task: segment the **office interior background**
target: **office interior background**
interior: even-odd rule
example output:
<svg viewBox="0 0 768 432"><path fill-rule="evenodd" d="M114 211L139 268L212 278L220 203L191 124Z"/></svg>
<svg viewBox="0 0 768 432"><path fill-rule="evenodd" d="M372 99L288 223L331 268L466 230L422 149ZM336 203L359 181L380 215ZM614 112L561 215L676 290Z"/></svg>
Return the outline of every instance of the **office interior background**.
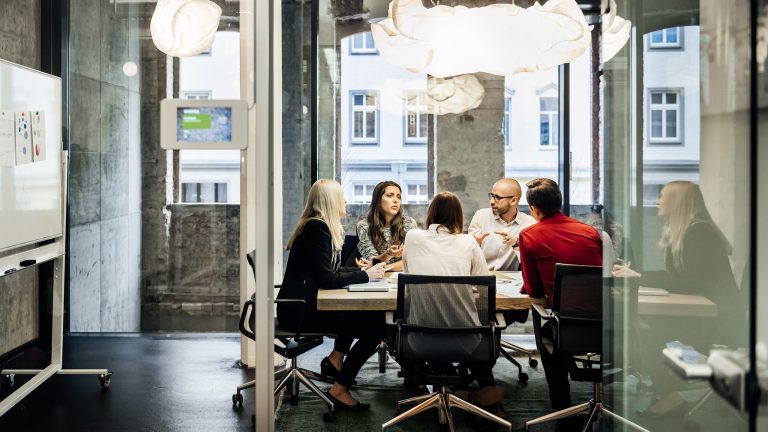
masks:
<svg viewBox="0 0 768 432"><path fill-rule="evenodd" d="M292 1L216 0L223 12L212 49L190 58L169 57L156 49L148 29L156 1L147 0L4 0L0 8L0 58L61 77L64 91L63 149L68 151L68 238L65 329L72 334L236 332L242 303L254 288L245 275L244 252L255 247L256 215L241 208L242 198L271 217L270 282L279 283L286 254L284 245L298 219L311 183L318 178L334 178L342 184L349 206L344 225L348 235L367 210L373 188L380 180L394 180L402 186L405 211L421 223L431 196L445 189L458 194L468 222L475 210L488 206L487 194L497 178L514 177L522 183L541 176L558 180L565 194L564 212L611 234L616 255L649 272L665 266L659 243L662 224L655 211L659 192L671 180L690 180L700 185L709 212L731 245L730 262L746 313L742 321L718 323L738 330L739 340L711 342L743 351L747 369L759 375L767 356L768 323L756 312L765 308L768 181L765 121L768 91L764 69L768 10L760 0L618 0L618 13L633 24L629 42L609 61L595 64L593 49L563 68L505 76L477 73L486 93L480 107L461 114L431 115L424 100L428 77L386 63L375 46L367 20L388 15L386 0L300 0ZM270 35L271 77L268 121L280 131L268 136L249 131L249 149L270 148L276 175L267 201L247 182L259 178L245 161L254 155L238 150L165 150L160 147L160 102L164 99L249 99L265 74L253 73L265 59L254 46L258 36ZM45 337L45 294L36 289L48 277L44 269L0 277L0 361L9 359ZM631 324L623 313L610 316L606 349L615 352L619 367L643 370L662 367L630 348ZM717 426L740 430L763 430L765 406L734 410ZM634 391L628 388L613 395L616 411L631 416ZM674 340L674 329L662 325L652 329L659 340ZM256 363L253 344L239 356L246 365ZM464 0L449 3L480 7L491 2ZM730 404L718 396L709 403L724 411ZM511 48L498 50L494 55L513 55L516 41L508 41ZM272 25L273 32L259 28L259 23Z"/></svg>

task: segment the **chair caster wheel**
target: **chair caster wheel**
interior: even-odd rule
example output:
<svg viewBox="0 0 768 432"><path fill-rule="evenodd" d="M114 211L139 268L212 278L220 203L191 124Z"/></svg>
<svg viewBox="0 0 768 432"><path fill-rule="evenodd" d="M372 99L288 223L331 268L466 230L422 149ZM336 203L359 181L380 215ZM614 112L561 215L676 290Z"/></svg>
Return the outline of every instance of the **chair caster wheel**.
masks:
<svg viewBox="0 0 768 432"><path fill-rule="evenodd" d="M520 372L518 375L519 382L523 383L527 383L529 377L527 376L529 375L523 372Z"/></svg>
<svg viewBox="0 0 768 432"><path fill-rule="evenodd" d="M232 395L232 400L233 406L242 406L243 402L243 398L242 394L238 393Z"/></svg>
<svg viewBox="0 0 768 432"><path fill-rule="evenodd" d="M107 389L109 388L111 384L111 380L112 372L108 372L108 373L101 375L98 377L100 382L100 384L103 389Z"/></svg>
<svg viewBox="0 0 768 432"><path fill-rule="evenodd" d="M529 360L529 366L532 368L536 368L538 366L538 362L537 359L533 359L533 358Z"/></svg>
<svg viewBox="0 0 768 432"><path fill-rule="evenodd" d="M3 378L6 384L9 389L13 388L15 385L15 374L6 374L8 375L3 375Z"/></svg>
<svg viewBox="0 0 768 432"><path fill-rule="evenodd" d="M330 411L323 414L323 421L326 423L331 423L335 421L336 419L336 417L335 412L331 411Z"/></svg>

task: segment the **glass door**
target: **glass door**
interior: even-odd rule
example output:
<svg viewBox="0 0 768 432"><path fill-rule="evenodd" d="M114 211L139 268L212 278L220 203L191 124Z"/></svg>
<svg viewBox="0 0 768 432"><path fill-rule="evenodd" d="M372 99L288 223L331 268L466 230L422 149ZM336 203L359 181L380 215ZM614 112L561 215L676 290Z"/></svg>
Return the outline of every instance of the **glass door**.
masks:
<svg viewBox="0 0 768 432"><path fill-rule="evenodd" d="M616 279L612 285L606 340L611 355L605 360L612 373L606 379L606 396L612 409L641 428L654 431L696 430L701 431L750 430L750 417L742 407L744 390L720 382L721 365L750 371L750 269L753 264L750 189L755 186L751 169L750 96L750 3L746 0L727 2L700 0L681 7L659 8L658 1L619 2L618 13L632 22L632 33L626 47L604 66L604 166L605 192L604 225L614 241Z"/></svg>

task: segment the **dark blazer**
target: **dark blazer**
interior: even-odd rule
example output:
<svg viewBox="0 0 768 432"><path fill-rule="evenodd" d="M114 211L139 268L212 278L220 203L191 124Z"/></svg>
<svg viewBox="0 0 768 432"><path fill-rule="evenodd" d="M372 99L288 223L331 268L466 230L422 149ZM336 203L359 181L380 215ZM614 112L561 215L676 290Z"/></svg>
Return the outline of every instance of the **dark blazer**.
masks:
<svg viewBox="0 0 768 432"><path fill-rule="evenodd" d="M682 245L682 270L676 270L673 264L670 250L665 251L665 271L650 271L642 273L641 283L647 286L664 288L674 293L703 295L718 305L719 317L727 317L742 314L738 287L733 274L728 257L730 246L725 243L717 229L710 221L695 221L684 231Z"/></svg>
<svg viewBox="0 0 768 432"><path fill-rule="evenodd" d="M340 257L336 256L336 264L332 266L332 258L334 254L331 235L329 228L322 220L309 220L294 241L291 247L281 289L279 290L278 299L302 299L306 301L305 315L314 315L317 311L316 301L318 289L328 289L341 288L350 284L369 282L367 273L357 268L339 268ZM290 328L301 316L302 308L294 304L278 304L277 311L277 317L282 325Z"/></svg>

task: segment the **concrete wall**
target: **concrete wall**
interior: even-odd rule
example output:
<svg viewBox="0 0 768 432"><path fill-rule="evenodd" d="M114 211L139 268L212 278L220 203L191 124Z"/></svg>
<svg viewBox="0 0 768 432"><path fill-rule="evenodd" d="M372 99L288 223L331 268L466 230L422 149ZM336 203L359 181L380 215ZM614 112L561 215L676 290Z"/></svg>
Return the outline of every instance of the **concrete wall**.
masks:
<svg viewBox="0 0 768 432"><path fill-rule="evenodd" d="M136 22L125 8L117 8L98 0L72 0L70 4L70 94L69 99L71 156L70 175L70 330L76 332L140 331L140 296L139 285L141 232L140 207L141 203L140 97L139 82L142 71L130 78L123 73L123 64L129 60L139 64Z"/></svg>
<svg viewBox="0 0 768 432"><path fill-rule="evenodd" d="M239 317L239 233L240 205L175 204L170 207L169 236L169 253L164 289L145 291L142 321L142 330L165 331L236 331Z"/></svg>
<svg viewBox="0 0 768 432"><path fill-rule="evenodd" d="M38 317L38 269L29 269L12 275L0 278L0 355L39 336ZM40 69L40 0L3 0L0 4L0 58L35 69Z"/></svg>

